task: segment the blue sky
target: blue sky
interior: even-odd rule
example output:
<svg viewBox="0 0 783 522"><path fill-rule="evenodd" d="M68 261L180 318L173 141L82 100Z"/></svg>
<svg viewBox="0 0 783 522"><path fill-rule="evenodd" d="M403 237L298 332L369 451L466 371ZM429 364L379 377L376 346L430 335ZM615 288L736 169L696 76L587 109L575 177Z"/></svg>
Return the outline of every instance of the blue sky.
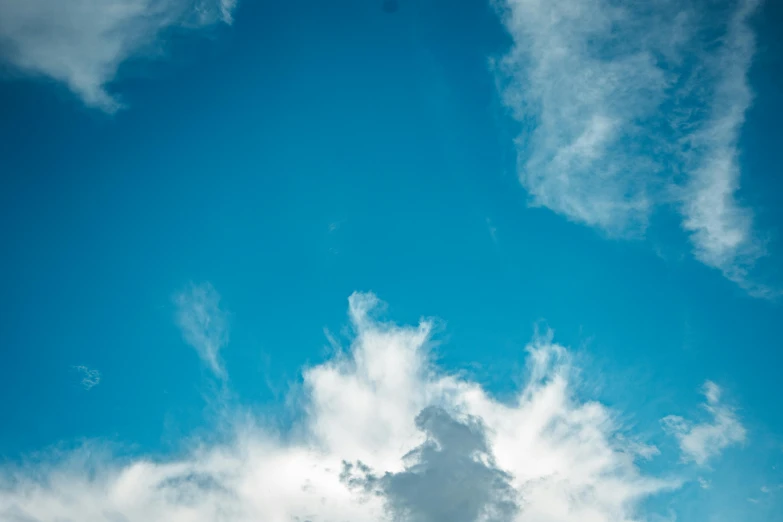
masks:
<svg viewBox="0 0 783 522"><path fill-rule="evenodd" d="M3 286L0 316L0 519L15 521L373 520L396 516L417 521L783 520L782 318L780 132L783 45L777 34L783 8L750 0L662 2L649 7L604 0L319 1L33 0L0 3L0 206Z"/></svg>

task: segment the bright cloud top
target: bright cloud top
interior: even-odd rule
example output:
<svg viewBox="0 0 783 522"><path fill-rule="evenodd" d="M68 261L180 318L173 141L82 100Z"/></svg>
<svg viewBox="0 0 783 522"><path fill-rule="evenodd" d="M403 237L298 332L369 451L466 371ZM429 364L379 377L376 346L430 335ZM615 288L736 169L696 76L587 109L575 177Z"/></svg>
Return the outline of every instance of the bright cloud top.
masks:
<svg viewBox="0 0 783 522"><path fill-rule="evenodd" d="M717 385L709 381L704 386L704 392L707 402L703 406L712 418L711 421L695 424L687 421L681 417L673 415L665 417L662 421L667 429L677 437L682 453L683 460L694 462L699 465L705 465L709 459L720 454L726 447L744 442L746 438L746 431L733 410L720 402L721 391Z"/></svg>
<svg viewBox="0 0 783 522"><path fill-rule="evenodd" d="M225 378L226 374L219 355L220 351L227 342L229 337L228 326L228 313L220 307L220 296L211 284L205 283L198 285L192 284L185 290L175 296L175 303L177 307L176 319L185 341L195 349L208 368L218 377Z"/></svg>
<svg viewBox="0 0 783 522"><path fill-rule="evenodd" d="M89 106L113 112L122 107L120 102L106 87L114 78L120 65L129 58L150 48L163 31L175 27L202 28L220 21L231 23L236 0L25 0L0 2L0 58L27 73L45 76L64 83Z"/></svg>
<svg viewBox="0 0 783 522"><path fill-rule="evenodd" d="M286 435L244 422L225 443L200 445L183 458L165 461L142 458L126 460L76 453L61 461L8 470L0 486L0 519L26 522L63 520L129 522L269 521L356 521L398 519L425 522L521 521L552 522L642 519L641 504L647 497L679 488L678 479L645 475L634 462L637 458L652 458L656 453L620 428L611 410L596 402L579 400L574 393L574 374L568 352L549 337L538 337L528 346L529 380L510 403L497 402L478 385L461 376L445 374L433 364L428 351L432 323L424 320L417 326L397 326L374 318L379 302L372 294L353 294L349 301L349 313L355 336L348 350L323 363L304 370L303 420Z"/></svg>
<svg viewBox="0 0 783 522"><path fill-rule="evenodd" d="M499 64L504 100L524 129L517 141L519 178L535 205L547 207L575 221L602 229L612 235L641 235L656 205L673 205L682 215L682 227L689 233L696 258L720 271L755 294L769 294L769 290L748 282L748 271L764 252L753 231L753 214L736 199L740 178L738 138L752 96L747 77L754 52L754 35L747 22L758 6L758 0L735 0L733 13L707 12L706 1L616 2L609 0L498 0L504 22L515 43Z"/></svg>

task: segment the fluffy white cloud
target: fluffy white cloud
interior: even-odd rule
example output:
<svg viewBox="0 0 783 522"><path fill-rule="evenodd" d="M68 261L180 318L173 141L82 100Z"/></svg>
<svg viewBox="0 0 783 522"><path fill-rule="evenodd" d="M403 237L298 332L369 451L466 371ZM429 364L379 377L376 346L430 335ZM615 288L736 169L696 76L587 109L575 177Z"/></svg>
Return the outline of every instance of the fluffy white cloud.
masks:
<svg viewBox="0 0 783 522"><path fill-rule="evenodd" d="M498 64L504 101L523 128L517 142L519 179L530 195L533 205L545 206L574 220L616 235L639 235L645 230L654 207L671 204L682 213L683 227L690 234L696 258L759 295L766 290L747 282L747 271L764 251L753 235L752 212L739 204L735 196L740 180L738 134L752 97L747 78L754 50L754 36L747 22L759 0L736 0L734 13L728 17L700 1L621 2L610 0L498 0L497 4L514 44Z"/></svg>
<svg viewBox="0 0 783 522"><path fill-rule="evenodd" d="M684 461L692 461L699 465L704 465L712 458L718 455L726 448L732 445L743 443L746 438L746 431L731 408L721 403L720 398L720 389L715 383L707 381L704 386L703 391L707 400L703 407L712 416L712 421L694 424L678 416L673 415L665 417L662 421L666 429L670 431L678 440Z"/></svg>
<svg viewBox="0 0 783 522"><path fill-rule="evenodd" d="M207 365L219 378L226 379L226 373L219 356L220 349L228 342L228 313L220 307L220 296L210 283L203 283L199 285L192 284L184 291L175 296L175 303L177 307L176 319L185 341L192 346Z"/></svg>
<svg viewBox="0 0 783 522"><path fill-rule="evenodd" d="M89 368L89 367L82 365L72 366L80 375L80 382L83 388L88 391L99 384L101 380L101 374L98 370Z"/></svg>
<svg viewBox="0 0 783 522"><path fill-rule="evenodd" d="M99 454L92 447L57 460L4 470L0 480L0 519L16 522L50 522L68 520L83 522L251 522L407 520L414 522L463 522L484 521L553 522L630 521L646 519L641 503L653 495L678 489L679 480L646 475L635 465L636 458L653 458L656 452L624 431L611 410L597 402L580 400L575 393L574 370L567 350L541 335L527 347L529 365L526 385L509 402L500 402L464 376L446 374L433 364L429 351L432 322L424 320L417 326L398 326L375 318L379 302L372 294L353 294L348 303L354 334L350 347L324 363L305 369L301 421L285 434L246 422L235 424L232 437L222 443L198 444L185 456L164 460L145 458L121 459Z"/></svg>
<svg viewBox="0 0 783 522"><path fill-rule="evenodd" d="M0 4L0 58L26 73L45 76L64 83L88 105L112 112L120 108L121 104L117 97L107 90L107 86L114 78L120 64L129 58L148 49L165 30L174 27L201 28L221 20L231 24L235 0L4 0Z"/></svg>

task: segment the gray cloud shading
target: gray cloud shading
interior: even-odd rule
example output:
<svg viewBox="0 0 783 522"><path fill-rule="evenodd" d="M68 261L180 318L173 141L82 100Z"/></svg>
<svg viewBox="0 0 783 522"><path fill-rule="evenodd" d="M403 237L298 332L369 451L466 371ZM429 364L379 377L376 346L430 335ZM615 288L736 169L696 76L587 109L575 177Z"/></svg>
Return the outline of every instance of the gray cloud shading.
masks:
<svg viewBox="0 0 783 522"><path fill-rule="evenodd" d="M511 484L511 475L497 467L485 436L484 427L478 419L469 416L462 422L455 419L443 408L429 405L415 417L415 426L427 436L425 442L404 456L402 460L408 464L403 471L388 472L379 478L370 467L360 461L355 464L344 462L340 480L353 489L382 496L393 518L413 522L498 522L512 519L518 510L517 494Z"/></svg>
<svg viewBox="0 0 783 522"><path fill-rule="evenodd" d="M511 476L497 468L485 437L484 428L476 418L468 418L464 423L456 420L441 408L431 406L423 410L415 419L416 427L426 433L427 441L407 455L406 459L413 462L404 471L386 474L380 482L390 509L397 519L413 522L468 522L483 521L490 522L511 520L518 509L515 492L510 483Z"/></svg>

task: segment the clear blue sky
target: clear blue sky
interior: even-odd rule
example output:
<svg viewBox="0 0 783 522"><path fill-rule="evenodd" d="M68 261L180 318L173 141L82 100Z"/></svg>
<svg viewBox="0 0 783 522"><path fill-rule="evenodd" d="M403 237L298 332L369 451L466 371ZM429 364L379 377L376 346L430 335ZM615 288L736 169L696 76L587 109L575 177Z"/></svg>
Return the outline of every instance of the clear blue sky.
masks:
<svg viewBox="0 0 783 522"><path fill-rule="evenodd" d="M618 463L630 451L618 441L638 440L659 451L639 451L630 473L671 481L660 493L630 497L622 516L645 520L783 521L783 456L781 263L783 62L782 9L775 1L754 7L752 0L689 3L687 18L664 6L656 23L686 37L681 46L631 9L606 28L608 1L558 0L558 23L533 2L473 0L255 1L198 4L212 14L194 18L189 2L162 1L177 16L149 27L122 19L109 24L88 0L69 0L75 14L67 23L51 22L50 0L34 0L27 11L0 0L0 59L0 269L0 457L16 474L87 472L29 456L53 447L116 444L125 457L103 456L96 468L118 473L140 459L162 467L181 458L206 473L188 449L195 437L211 451L235 451L234 421L251 417L256 428L310 426L300 440L280 442L282 459L295 447L326 447L327 458L345 460L334 433L323 434L310 425L328 426L326 391L301 376L304 368L333 368L336 342L348 351L376 345L413 332L363 318L361 310L347 317L349 295L370 292L388 304L381 318L413 327L424 317L433 319L433 365L505 404L535 380L528 343L566 347L573 407L593 401L614 414L617 430L595 421ZM60 508L57 484L33 488L26 478L0 484L0 515L15 520L181 520L141 494L134 511L85 480L74 507ZM545 493L526 484L499 436L487 435L500 468L515 476L510 487L524 499L514 520L621 520L609 501L563 513L540 515L560 496L574 493L555 479ZM380 484L383 510L409 509L425 521L455 520L453 514L409 503L402 473ZM259 511L240 500L226 520L358 519L342 512ZM451 422L470 412L499 434L489 410L441 399ZM564 458L576 469L587 447L559 438L556 429L536 434L547 448L574 443ZM440 451L423 445L420 465L438 466L449 454L441 440ZM116 50L106 27L135 32ZM373 411L389 407L369 374ZM594 497L612 485L602 476L589 483ZM58 31L79 43L69 46L45 41ZM419 443L388 442L401 457ZM117 5L151 10L146 1L124 0ZM394 374L397 358L390 355L381 368ZM610 43L600 51L583 51L598 39ZM438 490L446 504L463 493ZM367 442L366 454L387 455Z"/></svg>

